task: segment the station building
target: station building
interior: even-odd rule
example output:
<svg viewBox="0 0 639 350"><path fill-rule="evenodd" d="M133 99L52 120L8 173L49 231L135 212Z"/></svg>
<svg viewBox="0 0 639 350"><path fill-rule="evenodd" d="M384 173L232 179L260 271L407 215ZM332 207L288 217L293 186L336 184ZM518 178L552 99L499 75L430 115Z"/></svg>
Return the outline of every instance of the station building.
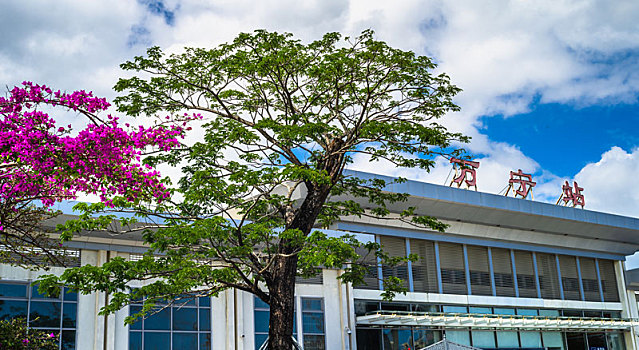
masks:
<svg viewBox="0 0 639 350"><path fill-rule="evenodd" d="M413 253L423 257L419 261L396 267L382 266L372 259L365 286L354 287L338 283L339 270L325 269L315 278L297 280L295 337L305 349L392 350L420 349L443 339L481 349L628 350L637 348L638 305L635 292L625 280L624 258L639 250L639 219L413 181L388 186L387 191L410 194L409 200L390 209L399 212L409 206L416 207L419 214L434 216L450 226L445 233L431 231L395 221L343 216L328 232L356 234L361 240L375 240L393 255L402 256ZM258 350L268 333L268 306L251 295L242 291L228 290L216 298L200 298L185 305L170 307L132 326L124 326L124 318L141 306L134 304L110 316L97 315L109 297L105 292L86 295L63 293L57 298L44 298L28 284L44 272L0 265L0 318L28 316L33 327L52 331L59 335L61 349L130 349L215 349ZM77 265L99 265L116 256L137 260L146 249L139 236L112 236L100 232L80 237L68 244ZM398 295L392 302L382 301L380 277L397 276L406 281L407 293ZM63 267L53 267L47 273L63 273ZM377 176L358 172L359 177Z"/></svg>

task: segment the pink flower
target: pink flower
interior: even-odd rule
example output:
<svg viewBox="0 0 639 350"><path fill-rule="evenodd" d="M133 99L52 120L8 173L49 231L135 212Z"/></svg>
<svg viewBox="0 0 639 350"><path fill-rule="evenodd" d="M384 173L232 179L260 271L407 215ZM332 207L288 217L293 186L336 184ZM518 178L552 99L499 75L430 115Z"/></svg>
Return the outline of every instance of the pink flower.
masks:
<svg viewBox="0 0 639 350"><path fill-rule="evenodd" d="M9 210L16 210L22 201L37 199L47 208L59 201L77 198L78 193L97 194L107 205L112 205L108 198L119 196L132 199L153 198L159 201L168 198L169 193L160 182L160 174L141 163L141 157L145 152L157 150L167 151L180 146L178 139L184 137L185 128L182 123L203 118L198 114L170 119L154 127L141 126L135 130L128 131L119 126L118 117L108 116L106 121L89 124L76 134L72 134L71 125L65 127L56 127L55 119L42 110L41 106L58 107L94 114L107 109L110 105L107 101L83 90L67 93L53 90L46 86L23 81L23 86L13 88L8 97L0 97L0 202L10 201L18 204ZM0 232L4 229L0 220Z"/></svg>

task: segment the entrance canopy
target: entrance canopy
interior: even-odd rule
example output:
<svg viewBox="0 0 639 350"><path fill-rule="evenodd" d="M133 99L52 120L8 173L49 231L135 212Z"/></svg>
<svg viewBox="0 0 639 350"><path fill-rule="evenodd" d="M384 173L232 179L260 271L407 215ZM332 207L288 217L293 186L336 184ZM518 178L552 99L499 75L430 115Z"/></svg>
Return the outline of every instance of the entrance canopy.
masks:
<svg viewBox="0 0 639 350"><path fill-rule="evenodd" d="M435 313L431 312L423 313L417 312L378 311L357 317L357 325L386 326L417 326L461 328L491 328L525 330L571 330L575 331L588 330L611 330L615 329L622 330L628 329L639 324L636 320L626 319L593 318L583 317L535 316L482 314Z"/></svg>

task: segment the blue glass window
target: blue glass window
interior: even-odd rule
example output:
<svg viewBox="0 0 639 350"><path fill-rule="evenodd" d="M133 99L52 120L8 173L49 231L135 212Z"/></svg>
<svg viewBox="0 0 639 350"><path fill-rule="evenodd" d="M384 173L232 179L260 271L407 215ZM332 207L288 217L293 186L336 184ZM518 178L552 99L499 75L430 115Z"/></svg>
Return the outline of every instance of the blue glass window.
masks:
<svg viewBox="0 0 639 350"><path fill-rule="evenodd" d="M170 337L170 332L145 332L143 336L144 343L142 348L145 350L170 350L171 346Z"/></svg>
<svg viewBox="0 0 639 350"><path fill-rule="evenodd" d="M175 330L198 331L198 325L197 308L184 308L173 309L173 322L174 324L173 329Z"/></svg>
<svg viewBox="0 0 639 350"><path fill-rule="evenodd" d="M1 282L0 287L0 319L7 319L21 317L26 319L30 327L56 334L59 340L59 348L66 350L75 349L76 343L77 308L77 293L61 293L55 296L48 297L38 292L38 286L23 282Z"/></svg>
<svg viewBox="0 0 639 350"><path fill-rule="evenodd" d="M28 301L6 300L0 300L0 319L4 320L13 318L18 317L27 317Z"/></svg>
<svg viewBox="0 0 639 350"><path fill-rule="evenodd" d="M171 350L176 349L211 349L211 306L210 298L202 298L177 300L172 305L168 305L167 299L155 303L160 310L155 314L148 316L144 319L140 319L129 327L129 349L161 349ZM142 308L143 300L133 300L130 309L130 315L138 313Z"/></svg>
<svg viewBox="0 0 639 350"><path fill-rule="evenodd" d="M212 349L212 343L211 334L210 332L208 333L200 333L200 337L199 342L200 346L199 350L208 350Z"/></svg>
<svg viewBox="0 0 639 350"><path fill-rule="evenodd" d="M198 333L173 333L173 349L198 349Z"/></svg>
<svg viewBox="0 0 639 350"><path fill-rule="evenodd" d="M171 330L171 308L166 308L155 312L147 317L144 321L144 330Z"/></svg>
<svg viewBox="0 0 639 350"><path fill-rule="evenodd" d="M20 284L0 283L0 297L14 297L27 298L27 284Z"/></svg>
<svg viewBox="0 0 639 350"><path fill-rule="evenodd" d="M324 314L323 299L319 298L301 298L302 310L302 336L304 345L303 348L307 350L325 350L325 329ZM410 339L410 330L408 336Z"/></svg>

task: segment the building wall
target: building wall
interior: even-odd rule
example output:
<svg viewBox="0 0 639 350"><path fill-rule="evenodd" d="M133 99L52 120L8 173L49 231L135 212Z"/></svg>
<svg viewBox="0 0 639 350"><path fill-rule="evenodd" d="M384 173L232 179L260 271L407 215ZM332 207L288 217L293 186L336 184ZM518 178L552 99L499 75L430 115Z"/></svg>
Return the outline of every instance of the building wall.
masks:
<svg viewBox="0 0 639 350"><path fill-rule="evenodd" d="M374 260L371 272L408 278L407 288L414 290L397 296L396 302L426 303L435 305L490 306L521 308L594 310L621 311L623 317L638 317L637 304L624 289L623 261L615 261L612 265L617 287L615 291L608 290L608 297L618 301L586 301L585 293L579 292L577 300L498 295L494 280L495 271L502 270L513 274L513 284L517 279L517 274L529 276L532 268L527 265L535 254L554 254L550 252L541 252L540 246L530 246L536 250L511 249L494 244L506 252L504 259L515 258L514 271L512 262L505 268L495 266L496 261L488 258L496 256L486 245L477 245L446 241L450 249L457 256L447 256L445 262L430 255L435 249L435 242L429 240L378 235L376 239L389 246L394 254L418 253L421 248L428 260L420 272L418 264L402 268L377 266ZM326 349L357 349L355 333L357 330L354 300L381 300L379 285L374 283L370 289L354 288L338 283L338 270L322 270L323 284L299 283L296 289L297 311L301 310L301 300L306 297L321 298L324 306L324 320ZM212 349L256 350L255 336L254 298L251 294L239 291L227 290L211 301L212 339ZM128 306L111 316L97 316L98 311L105 303L107 297L102 292L78 296L76 349L127 350L129 342L129 327L124 324L124 318L130 314ZM55 266L49 271L31 271L0 264L0 278L9 281L32 281L44 273L61 274L64 270ZM451 289L456 293L445 293L440 281L442 268L462 269L461 278L468 282L485 280L487 272L490 285L467 283ZM115 251L83 249L80 255L82 265L90 264L99 266L112 257L119 256L129 259L129 253ZM627 349L637 349L637 339L634 333L628 332L625 340ZM415 291L415 279L418 273L422 274L424 292ZM585 251L581 258L605 260L590 251ZM301 333L302 313L296 312L297 332ZM563 254L570 262L576 256ZM517 265L518 257L527 263ZM433 264L440 269L439 273L431 268ZM434 278L436 286L431 286ZM591 273L586 279L592 279Z"/></svg>

